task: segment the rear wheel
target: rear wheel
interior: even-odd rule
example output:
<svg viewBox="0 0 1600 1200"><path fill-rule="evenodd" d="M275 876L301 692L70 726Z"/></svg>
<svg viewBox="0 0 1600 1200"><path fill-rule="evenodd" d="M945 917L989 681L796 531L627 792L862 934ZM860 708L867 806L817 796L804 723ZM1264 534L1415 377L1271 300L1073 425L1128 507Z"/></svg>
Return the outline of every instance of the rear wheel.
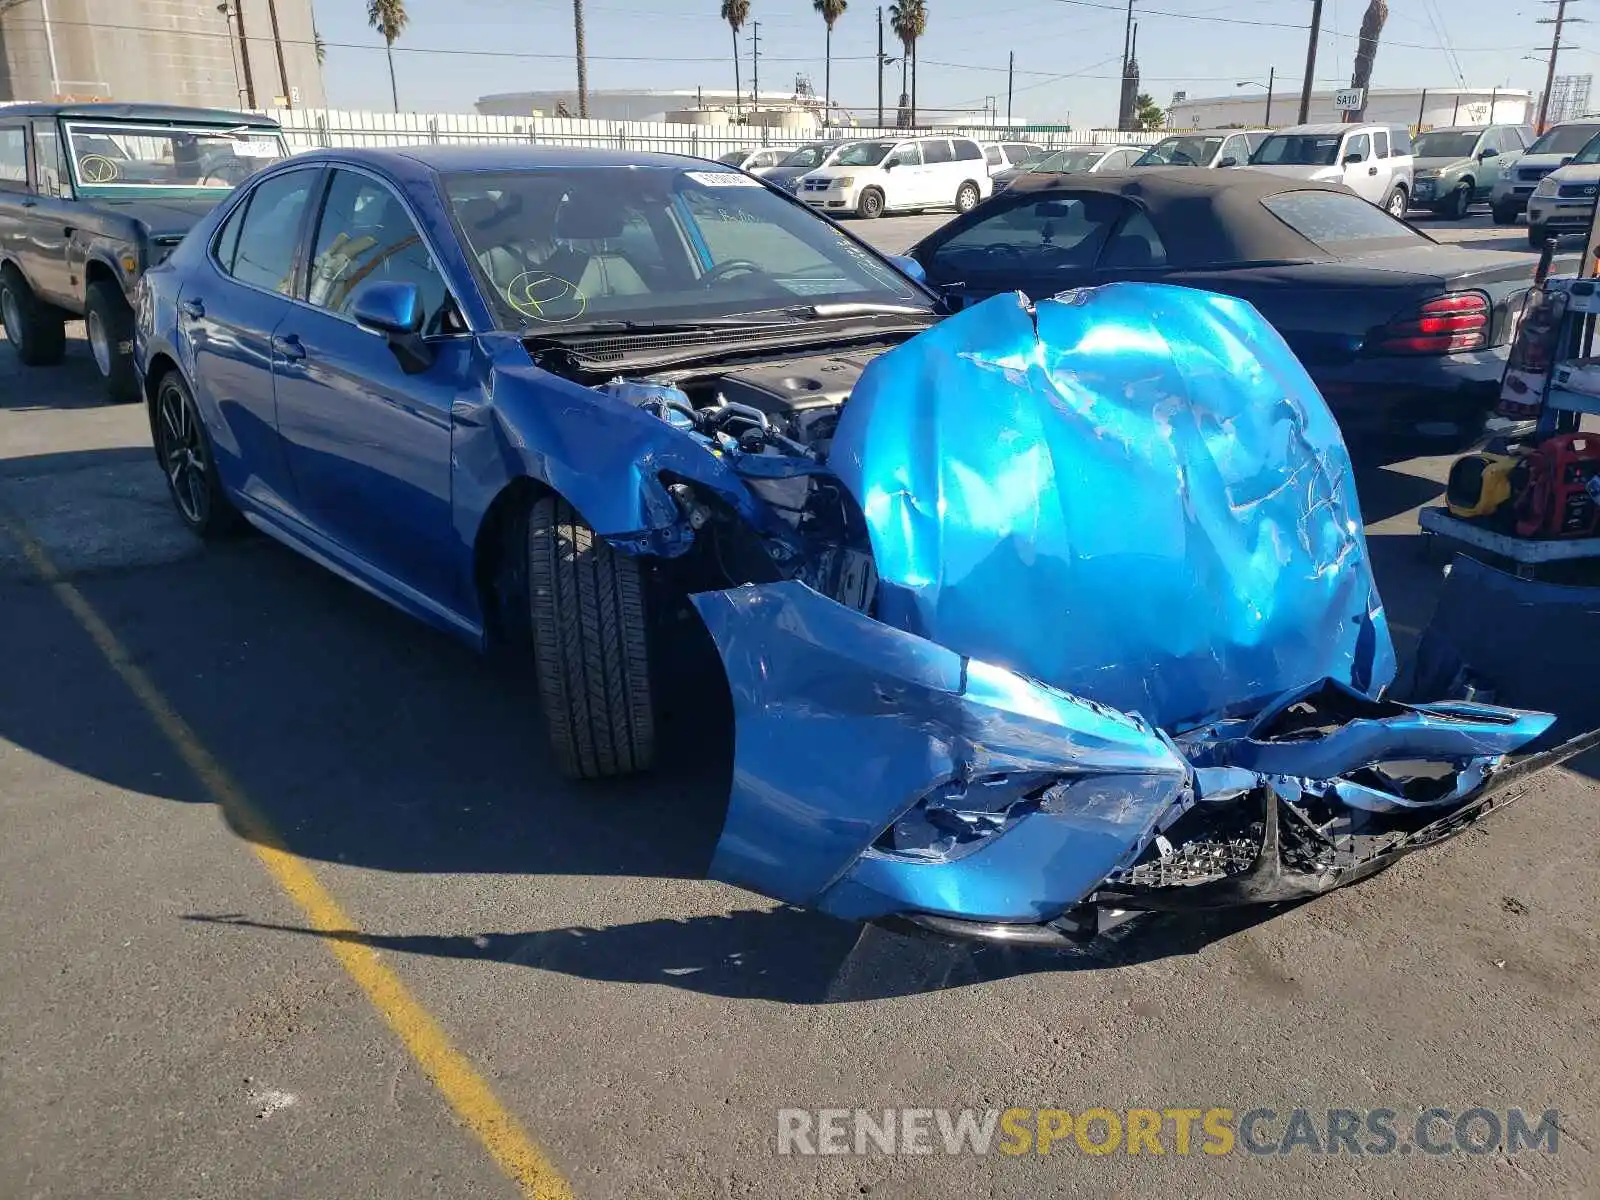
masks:
<svg viewBox="0 0 1600 1200"><path fill-rule="evenodd" d="M1406 190L1402 187L1394 187L1384 201L1383 208L1392 216L1398 219L1404 219L1408 208L1408 196Z"/></svg>
<svg viewBox="0 0 1600 1200"><path fill-rule="evenodd" d="M16 267L8 266L0 270L0 318L4 324L7 336L22 363L28 366L52 366L60 363L66 353L65 316L60 310L39 300Z"/></svg>
<svg viewBox="0 0 1600 1200"><path fill-rule="evenodd" d="M587 779L626 775L649 768L654 758L654 715L650 684L645 590L638 560L617 551L593 531L564 499L549 496L532 504L527 524L528 588L536 674L548 736L559 768L569 777Z"/></svg>
<svg viewBox="0 0 1600 1200"><path fill-rule="evenodd" d="M211 445L193 398L181 375L175 369L164 376L157 387L152 423L156 453L166 478L170 495L181 520L194 534L208 541L241 531L245 522L222 488Z"/></svg>
<svg viewBox="0 0 1600 1200"><path fill-rule="evenodd" d="M108 398L117 404L138 400L140 392L133 356L134 314L119 286L103 279L90 284L87 290L85 324L91 352L104 380Z"/></svg>
<svg viewBox="0 0 1600 1200"><path fill-rule="evenodd" d="M958 213L967 213L978 204L981 198L980 189L976 183L969 181L962 184L957 193L955 200L955 208Z"/></svg>
<svg viewBox="0 0 1600 1200"><path fill-rule="evenodd" d="M875 219L881 216L884 210L884 197L882 192L875 188L868 188L863 190L858 199L857 212L860 217L868 219Z"/></svg>

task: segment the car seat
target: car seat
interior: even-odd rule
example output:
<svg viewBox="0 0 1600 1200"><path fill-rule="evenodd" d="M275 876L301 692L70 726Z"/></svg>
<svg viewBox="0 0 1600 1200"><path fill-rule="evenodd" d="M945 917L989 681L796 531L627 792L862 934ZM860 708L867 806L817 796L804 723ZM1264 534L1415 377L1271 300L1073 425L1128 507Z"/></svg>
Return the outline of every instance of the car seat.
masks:
<svg viewBox="0 0 1600 1200"><path fill-rule="evenodd" d="M609 243L622 235L627 219L627 210L608 197L594 193L575 193L567 197L558 209L554 223L557 248L541 267L552 276L572 283L579 293L587 297L642 294L651 290L629 260Z"/></svg>

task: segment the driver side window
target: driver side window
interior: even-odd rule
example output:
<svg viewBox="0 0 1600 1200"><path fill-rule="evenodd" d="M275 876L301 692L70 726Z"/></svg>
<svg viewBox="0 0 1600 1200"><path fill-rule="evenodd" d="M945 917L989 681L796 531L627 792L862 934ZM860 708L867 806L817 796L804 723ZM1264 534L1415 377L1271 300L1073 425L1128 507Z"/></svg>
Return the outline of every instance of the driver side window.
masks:
<svg viewBox="0 0 1600 1200"><path fill-rule="evenodd" d="M1367 134L1359 134L1351 137L1347 140L1341 158L1341 162L1354 156L1358 161L1365 162L1371 157L1370 139Z"/></svg>

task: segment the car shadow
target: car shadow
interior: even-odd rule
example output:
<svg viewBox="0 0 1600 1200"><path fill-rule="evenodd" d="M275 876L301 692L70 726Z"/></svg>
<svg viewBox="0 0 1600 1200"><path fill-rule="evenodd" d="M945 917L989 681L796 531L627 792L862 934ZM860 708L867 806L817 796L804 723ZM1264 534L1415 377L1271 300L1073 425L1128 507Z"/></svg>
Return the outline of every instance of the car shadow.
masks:
<svg viewBox="0 0 1600 1200"><path fill-rule="evenodd" d="M83 337L81 323L68 322L67 356L61 364L46 368L32 368L22 365L12 344L0 334L0 411L21 412L40 410L86 409L108 407L104 384Z"/></svg>

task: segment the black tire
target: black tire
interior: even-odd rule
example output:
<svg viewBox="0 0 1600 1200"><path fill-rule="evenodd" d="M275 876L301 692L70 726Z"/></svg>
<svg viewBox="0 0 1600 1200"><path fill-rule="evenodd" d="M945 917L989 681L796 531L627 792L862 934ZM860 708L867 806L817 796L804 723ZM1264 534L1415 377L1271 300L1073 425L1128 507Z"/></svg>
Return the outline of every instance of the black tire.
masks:
<svg viewBox="0 0 1600 1200"><path fill-rule="evenodd" d="M534 667L549 739L559 769L570 778L591 779L620 776L648 769L655 756L655 723L650 684L645 587L637 559L616 551L593 531L564 499L548 496L534 503L527 518L528 592L534 649Z"/></svg>
<svg viewBox="0 0 1600 1200"><path fill-rule="evenodd" d="M857 209L857 215L865 219L875 219L881 216L884 210L885 202L883 193L877 188L870 187L863 190L858 198Z"/></svg>
<svg viewBox="0 0 1600 1200"><path fill-rule="evenodd" d="M23 365L37 367L57 365L64 359L66 347L65 316L61 311L39 300L20 272L14 267L9 265L0 270L0 322L5 325L7 336Z"/></svg>
<svg viewBox="0 0 1600 1200"><path fill-rule="evenodd" d="M1439 210L1441 215L1448 219L1458 221L1466 218L1470 207L1473 185L1469 180L1457 187Z"/></svg>
<svg viewBox="0 0 1600 1200"><path fill-rule="evenodd" d="M981 201L981 190L977 184L971 181L966 181L959 187L955 201L955 208L958 213L963 214L972 210Z"/></svg>
<svg viewBox="0 0 1600 1200"><path fill-rule="evenodd" d="M107 396L113 403L130 403L140 398L140 389L133 356L134 314L120 287L112 282L102 279L89 284L86 295L85 327L92 354L104 380Z"/></svg>
<svg viewBox="0 0 1600 1200"><path fill-rule="evenodd" d="M1491 210L1493 224L1500 226L1510 226L1515 224L1518 214L1516 209L1502 206L1493 206Z"/></svg>
<svg viewBox="0 0 1600 1200"><path fill-rule="evenodd" d="M1549 236L1545 226L1530 225L1527 230L1529 246L1534 249L1542 249L1545 242Z"/></svg>
<svg viewBox="0 0 1600 1200"><path fill-rule="evenodd" d="M1385 198L1382 206L1392 217L1404 220L1408 209L1409 198L1405 188L1397 186L1391 190Z"/></svg>
<svg viewBox="0 0 1600 1200"><path fill-rule="evenodd" d="M186 527L203 540L215 540L237 534L246 527L244 519L225 492L216 468L212 445L189 388L178 370L171 370L159 381L151 409L152 440L177 513Z"/></svg>

